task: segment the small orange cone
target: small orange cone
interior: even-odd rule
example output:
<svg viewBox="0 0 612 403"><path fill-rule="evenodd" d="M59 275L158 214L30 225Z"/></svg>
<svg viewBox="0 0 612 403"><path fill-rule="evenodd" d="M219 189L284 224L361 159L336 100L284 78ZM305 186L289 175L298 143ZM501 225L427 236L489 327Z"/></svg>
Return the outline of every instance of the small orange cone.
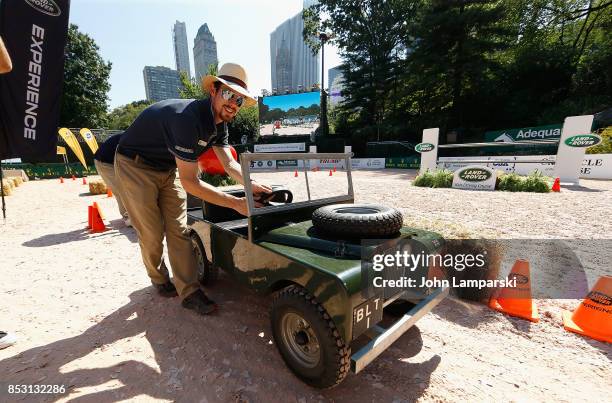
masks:
<svg viewBox="0 0 612 403"><path fill-rule="evenodd" d="M97 204L97 203L94 202L92 209L92 220L91 231L95 233L96 232L102 232L106 230L106 227L103 221L103 215Z"/></svg>
<svg viewBox="0 0 612 403"><path fill-rule="evenodd" d="M336 166L333 167L333 171L335 174L336 170Z"/></svg>
<svg viewBox="0 0 612 403"><path fill-rule="evenodd" d="M560 179L558 176L555 180L551 189L554 192L560 192Z"/></svg>
<svg viewBox="0 0 612 403"><path fill-rule="evenodd" d="M109 186L107 189L107 196L108 198L113 197L112 189Z"/></svg>
<svg viewBox="0 0 612 403"><path fill-rule="evenodd" d="M90 229L92 228L93 218L93 206L91 205L89 206L88 207L88 228Z"/></svg>
<svg viewBox="0 0 612 403"><path fill-rule="evenodd" d="M298 177L298 171L296 170L294 174L294 177Z"/></svg>
<svg viewBox="0 0 612 403"><path fill-rule="evenodd" d="M595 285L577 309L572 313L568 311L563 311L563 318L564 328L569 331L583 335L601 341L612 343L612 277L608 276L604 276L599 278Z"/></svg>
<svg viewBox="0 0 612 403"><path fill-rule="evenodd" d="M332 171L330 168L329 175L329 176L333 176Z"/></svg>
<svg viewBox="0 0 612 403"><path fill-rule="evenodd" d="M82 184L85 185L87 184L86 178L84 176L82 179Z"/></svg>
<svg viewBox="0 0 612 403"><path fill-rule="evenodd" d="M75 181L76 179L75 175L72 175L72 180Z"/></svg>
<svg viewBox="0 0 612 403"><path fill-rule="evenodd" d="M513 279L517 282L515 287L506 287L496 290L490 299L489 304L490 308L509 315L526 319L537 323L539 319L538 309L531 297L530 276L529 262L521 259L516 261L508 277L509 279Z"/></svg>
<svg viewBox="0 0 612 403"><path fill-rule="evenodd" d="M63 176L62 178L60 175L60 183L63 184L64 182Z"/></svg>

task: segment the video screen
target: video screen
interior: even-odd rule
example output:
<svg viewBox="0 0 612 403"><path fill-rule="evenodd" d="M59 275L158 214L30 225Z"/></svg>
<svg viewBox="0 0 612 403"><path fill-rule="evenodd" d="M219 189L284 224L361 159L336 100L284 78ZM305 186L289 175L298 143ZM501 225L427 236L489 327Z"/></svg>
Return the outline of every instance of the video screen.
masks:
<svg viewBox="0 0 612 403"><path fill-rule="evenodd" d="M308 135L314 132L319 126L320 112L320 92L317 91L303 93L271 96L259 98L259 113L260 135Z"/></svg>

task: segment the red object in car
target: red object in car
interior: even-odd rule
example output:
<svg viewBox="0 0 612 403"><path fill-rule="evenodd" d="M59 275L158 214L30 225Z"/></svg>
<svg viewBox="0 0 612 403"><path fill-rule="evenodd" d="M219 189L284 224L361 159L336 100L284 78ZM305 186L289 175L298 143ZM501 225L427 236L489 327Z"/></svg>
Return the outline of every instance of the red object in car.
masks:
<svg viewBox="0 0 612 403"><path fill-rule="evenodd" d="M198 163L200 170L208 174L213 175L226 175L225 169L222 164L217 157L212 147L207 150L207 151L200 155L198 159ZM233 158L237 161L237 153L233 146L229 146Z"/></svg>

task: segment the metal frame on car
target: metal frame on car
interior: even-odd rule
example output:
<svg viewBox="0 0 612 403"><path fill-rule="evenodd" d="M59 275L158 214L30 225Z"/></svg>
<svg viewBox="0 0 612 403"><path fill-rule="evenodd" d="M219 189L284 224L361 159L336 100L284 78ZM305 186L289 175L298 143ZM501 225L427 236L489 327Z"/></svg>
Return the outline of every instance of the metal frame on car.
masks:
<svg viewBox="0 0 612 403"><path fill-rule="evenodd" d="M243 153L240 157L240 161L243 179L244 179L245 196L247 200L248 217L277 212L294 210L315 204L324 204L350 202L354 201L354 195L351 171L351 164L350 159L354 153ZM308 172L310 169L310 164L304 163L302 170L305 176L308 197L309 201L298 202L276 206L268 206L259 208L255 208L250 177L250 162L256 160L306 160L335 159L344 160L348 182L348 193L345 195L318 199L315 201L311 200L308 176Z"/></svg>

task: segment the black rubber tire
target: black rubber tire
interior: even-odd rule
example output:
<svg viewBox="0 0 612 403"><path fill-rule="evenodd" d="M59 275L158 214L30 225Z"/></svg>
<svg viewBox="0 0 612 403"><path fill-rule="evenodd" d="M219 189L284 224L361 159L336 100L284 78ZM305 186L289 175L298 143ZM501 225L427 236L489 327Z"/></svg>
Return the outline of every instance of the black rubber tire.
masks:
<svg viewBox="0 0 612 403"><path fill-rule="evenodd" d="M322 207L314 211L312 215L312 221L315 228L323 234L327 234L337 236L344 236L352 238L368 238L385 237L397 234L403 223L403 218L401 213L396 209L385 206L373 204L335 204Z"/></svg>
<svg viewBox="0 0 612 403"><path fill-rule="evenodd" d="M340 383L347 375L349 371L351 350L340 335L334 323L329 315L313 296L300 286L292 285L279 292L272 305L271 314L272 334L281 355L286 364L296 376L309 385L319 388L331 388ZM289 313L297 314L307 322L315 334L319 344L320 358L318 363L312 368L304 366L298 361L293 358L288 346L284 343L281 331L283 316Z"/></svg>
<svg viewBox="0 0 612 403"><path fill-rule="evenodd" d="M198 281L204 286L210 286L217 280L219 271L218 267L212 265L212 263L208 260L205 249L197 233L191 231L190 235L192 246L198 267Z"/></svg>

